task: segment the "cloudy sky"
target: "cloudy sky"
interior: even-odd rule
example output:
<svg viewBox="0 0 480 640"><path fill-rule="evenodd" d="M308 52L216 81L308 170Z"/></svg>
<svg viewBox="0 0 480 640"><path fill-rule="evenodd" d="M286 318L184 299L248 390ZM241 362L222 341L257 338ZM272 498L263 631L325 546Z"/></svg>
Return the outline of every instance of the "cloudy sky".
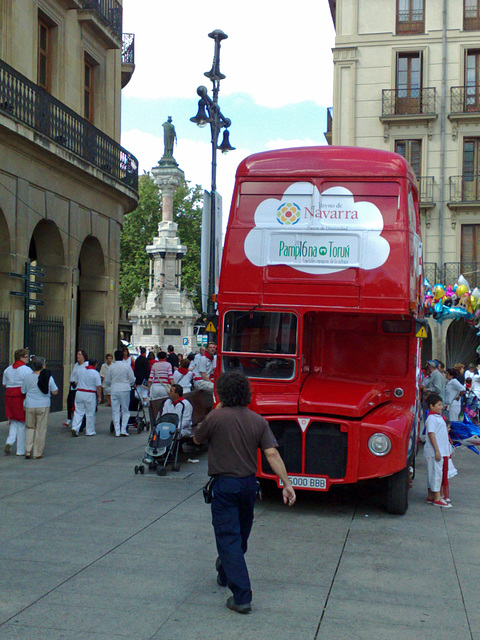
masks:
<svg viewBox="0 0 480 640"><path fill-rule="evenodd" d="M199 128L188 119L196 114L198 98L196 90L199 85L207 86L210 96L212 84L203 74L212 67L214 42L207 34L215 29L222 29L229 37L221 43L221 68L227 79L221 81L219 103L223 114L232 120L230 142L237 150L226 155L218 154L217 187L223 198L224 212L228 211L236 168L243 158L254 152L290 146L325 144L326 110L332 103L333 66L331 49L334 45L334 32L327 0L297 0L293 3L277 3L258 0L244 0L240 3L227 0L216 0L165 2L161 0L124 0L124 32L135 33L135 74L122 93L122 144L139 158L141 174L155 166L163 153L163 123L171 114L179 142L173 153L188 180L209 190L211 170L211 148L209 127Z"/></svg>

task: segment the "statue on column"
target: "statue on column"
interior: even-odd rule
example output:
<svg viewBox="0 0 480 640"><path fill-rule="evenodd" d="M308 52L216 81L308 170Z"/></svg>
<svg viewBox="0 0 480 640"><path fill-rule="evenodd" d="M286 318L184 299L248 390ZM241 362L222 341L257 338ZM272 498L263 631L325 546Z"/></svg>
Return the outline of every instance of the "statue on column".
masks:
<svg viewBox="0 0 480 640"><path fill-rule="evenodd" d="M172 122L172 117L169 115L167 121L163 123L164 135L164 153L159 163L161 167L167 165L174 166L178 166L178 165L173 156L173 151L174 145L177 139L176 134L175 128Z"/></svg>

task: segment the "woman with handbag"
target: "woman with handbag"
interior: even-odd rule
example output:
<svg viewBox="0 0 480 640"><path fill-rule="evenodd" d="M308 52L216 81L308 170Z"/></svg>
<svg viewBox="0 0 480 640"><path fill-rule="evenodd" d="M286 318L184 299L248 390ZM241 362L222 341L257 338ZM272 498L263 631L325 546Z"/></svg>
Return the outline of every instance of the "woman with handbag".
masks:
<svg viewBox="0 0 480 640"><path fill-rule="evenodd" d="M167 360L167 354L162 350L158 355L158 360L152 367L148 381L148 386L149 394L151 399L159 399L168 397L171 385L173 381L173 372L171 364Z"/></svg>

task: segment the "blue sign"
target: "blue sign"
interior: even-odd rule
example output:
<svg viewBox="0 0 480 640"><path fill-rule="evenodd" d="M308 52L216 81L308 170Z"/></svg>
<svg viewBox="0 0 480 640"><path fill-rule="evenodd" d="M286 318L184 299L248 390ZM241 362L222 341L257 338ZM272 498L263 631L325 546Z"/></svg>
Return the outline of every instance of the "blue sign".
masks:
<svg viewBox="0 0 480 640"><path fill-rule="evenodd" d="M183 346L188 346L189 342L189 339L185 337L183 339Z"/></svg>

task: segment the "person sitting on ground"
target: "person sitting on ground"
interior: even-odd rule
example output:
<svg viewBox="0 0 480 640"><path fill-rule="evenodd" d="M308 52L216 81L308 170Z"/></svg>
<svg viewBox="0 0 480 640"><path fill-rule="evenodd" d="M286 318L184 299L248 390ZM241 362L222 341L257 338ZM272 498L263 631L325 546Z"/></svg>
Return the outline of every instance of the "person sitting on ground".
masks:
<svg viewBox="0 0 480 640"><path fill-rule="evenodd" d="M173 373L173 379L174 383L180 385L183 389L183 393L191 392L191 388L193 376L193 372L189 370L190 360L185 358L180 361L180 365L178 369Z"/></svg>
<svg viewBox="0 0 480 640"><path fill-rule="evenodd" d="M44 357L35 357L32 363L32 371L30 375L24 378L21 389L25 396L24 406L25 406L26 419L25 423L26 429L26 447L25 458L29 459L33 456L34 459L43 458L43 454L47 430L48 418L50 409L51 395L58 395L58 388L52 376L50 371L46 370L46 363Z"/></svg>
<svg viewBox="0 0 480 640"><path fill-rule="evenodd" d="M448 478L448 459L450 455L450 446L447 428L445 421L442 416L443 404L442 398L437 394L430 394L426 399L429 410L429 415L426 422L427 437L425 442L424 453L427 463L428 494L427 501L429 503L444 508L449 508L453 505L442 497L441 492L442 482L445 483L445 478Z"/></svg>
<svg viewBox="0 0 480 640"><path fill-rule="evenodd" d="M188 440L191 442L193 408L190 402L184 398L181 385L175 384L171 386L168 397L163 406L162 415L169 413L174 413L178 416L181 439L181 445Z"/></svg>

